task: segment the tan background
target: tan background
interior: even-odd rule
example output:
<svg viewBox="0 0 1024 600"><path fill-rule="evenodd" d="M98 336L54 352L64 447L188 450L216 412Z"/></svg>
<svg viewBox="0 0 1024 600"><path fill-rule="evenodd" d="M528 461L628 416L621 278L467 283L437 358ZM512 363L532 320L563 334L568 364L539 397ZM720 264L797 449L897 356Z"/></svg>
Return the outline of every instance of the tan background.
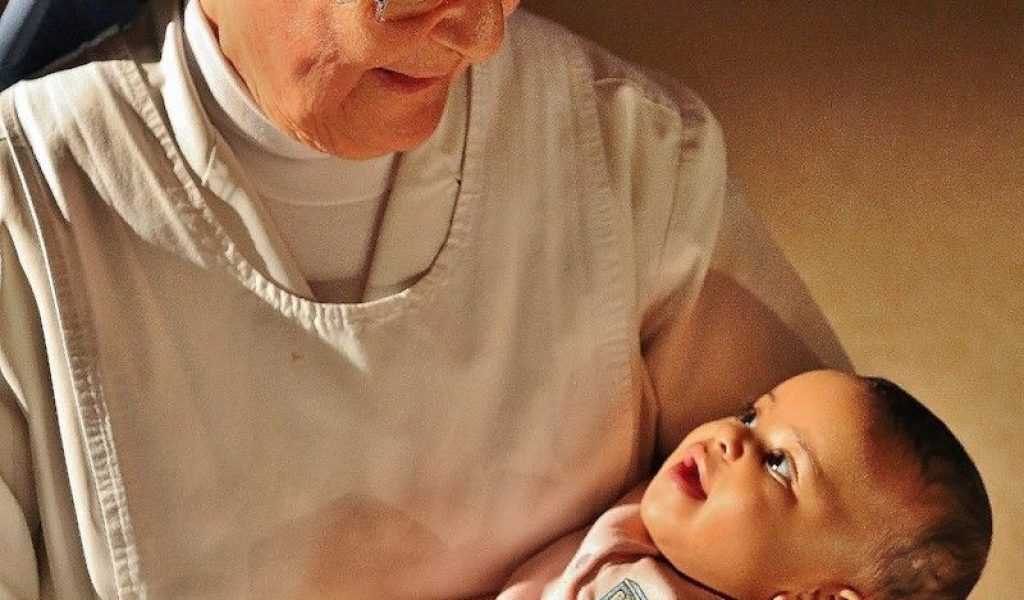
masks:
<svg viewBox="0 0 1024 600"><path fill-rule="evenodd" d="M924 400L951 425L977 460L994 503L996 535L989 566L972 600L998 600L1017 597L1024 582L1024 242L1020 230L1024 222L1024 2L896 2L612 0L525 0L523 5L557 20L626 57L678 76L705 98L724 126L733 171L820 302L861 373L887 375Z"/></svg>

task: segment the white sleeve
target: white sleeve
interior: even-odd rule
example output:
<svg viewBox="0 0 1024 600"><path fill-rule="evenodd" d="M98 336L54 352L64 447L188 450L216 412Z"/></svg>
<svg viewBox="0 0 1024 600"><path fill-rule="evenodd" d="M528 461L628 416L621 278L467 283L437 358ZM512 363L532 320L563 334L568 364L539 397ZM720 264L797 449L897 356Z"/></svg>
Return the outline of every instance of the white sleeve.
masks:
<svg viewBox="0 0 1024 600"><path fill-rule="evenodd" d="M39 525L29 515L33 513L29 503L34 502L31 486L27 437L23 418L11 404L9 396L5 394L0 400L0 600L17 599L33 599L39 597L39 581L32 532Z"/></svg>
<svg viewBox="0 0 1024 600"><path fill-rule="evenodd" d="M28 421L29 409L19 375L24 373L23 365L41 359L36 332L39 322L27 281L16 257L8 226L15 190L9 173L0 173L0 600L38 598L40 594L40 580L34 539L39 539L40 522L34 482Z"/></svg>
<svg viewBox="0 0 1024 600"><path fill-rule="evenodd" d="M695 305L684 313L675 311L673 319L661 325L644 348L651 385L659 407L658 447L662 456L671 451L695 425L736 412L740 406L797 373L823 367L852 370L849 360L809 291L754 212L750 209L735 185L730 185L724 200L722 218L708 270Z"/></svg>
<svg viewBox="0 0 1024 600"><path fill-rule="evenodd" d="M12 371L9 359L10 340L12 315L4 309L10 293L3 280L4 273L0 272L0 466L0 600L39 598L39 579L33 538L39 527L31 465L30 443L24 406L13 391L8 379ZM0 235L6 236L6 230L1 230Z"/></svg>
<svg viewBox="0 0 1024 600"><path fill-rule="evenodd" d="M613 72L596 83L613 195L631 210L632 235L642 350L650 392L658 409L658 447L663 454L671 449L696 425L734 412L747 401L796 373L824 366L849 369L848 359L808 291L761 222L727 178L725 143L720 127L705 105L690 92L673 81L659 81L635 72L623 75L625 67L611 64Z"/></svg>

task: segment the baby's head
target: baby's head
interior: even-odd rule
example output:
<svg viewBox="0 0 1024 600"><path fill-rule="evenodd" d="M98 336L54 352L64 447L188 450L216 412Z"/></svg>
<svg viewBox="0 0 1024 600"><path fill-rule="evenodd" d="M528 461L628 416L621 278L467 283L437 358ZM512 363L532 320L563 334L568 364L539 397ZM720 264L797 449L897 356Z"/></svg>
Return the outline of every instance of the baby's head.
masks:
<svg viewBox="0 0 1024 600"><path fill-rule="evenodd" d="M816 371L793 377L759 399L738 416L707 423L693 430L667 460L645 492L641 505L644 524L665 558L686 575L725 594L742 600L793 599L892 600L904 598L945 600L964 599L979 577L987 556L992 532L990 505L978 471L950 430L924 406L888 380L862 378L833 371Z"/></svg>

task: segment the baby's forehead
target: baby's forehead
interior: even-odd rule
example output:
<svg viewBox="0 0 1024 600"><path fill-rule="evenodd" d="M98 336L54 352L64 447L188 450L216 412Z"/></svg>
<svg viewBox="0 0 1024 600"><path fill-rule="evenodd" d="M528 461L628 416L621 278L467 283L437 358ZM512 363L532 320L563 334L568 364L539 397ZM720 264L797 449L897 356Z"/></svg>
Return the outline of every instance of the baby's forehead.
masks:
<svg viewBox="0 0 1024 600"><path fill-rule="evenodd" d="M909 467L910 449L906 441L900 437L886 421L870 399L857 398L847 402L843 410L837 410L838 407L825 405L818 419L810 422L807 427L824 435L835 436L837 443L831 445L831 450L844 454L847 462L844 467L862 470L872 473L889 473Z"/></svg>
<svg viewBox="0 0 1024 600"><path fill-rule="evenodd" d="M907 441L899 436L878 408L876 401L860 386L852 388L844 381L842 386L819 386L806 394L804 389L784 389L768 394L758 402L762 405L768 426L792 431L791 436L800 452L805 452L819 475L827 481L830 493L853 496L852 503L867 504L865 496L891 497L890 491L896 493L918 487L920 469L919 462Z"/></svg>
<svg viewBox="0 0 1024 600"><path fill-rule="evenodd" d="M855 511L864 510L885 522L891 522L898 519L901 512L893 507L915 504L925 490L919 461L903 439L894 434L891 429L867 419L857 427L853 427L856 431L847 439L842 460L823 459L825 469L836 491L841 497L848 510Z"/></svg>

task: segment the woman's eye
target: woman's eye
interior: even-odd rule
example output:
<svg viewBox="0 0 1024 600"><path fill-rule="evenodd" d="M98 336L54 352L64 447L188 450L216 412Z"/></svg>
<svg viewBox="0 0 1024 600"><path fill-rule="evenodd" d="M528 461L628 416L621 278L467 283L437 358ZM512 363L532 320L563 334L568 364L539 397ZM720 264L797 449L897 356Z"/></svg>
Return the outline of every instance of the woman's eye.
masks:
<svg viewBox="0 0 1024 600"><path fill-rule="evenodd" d="M744 425L748 427L752 427L756 424L757 416L757 411L752 405L748 405L738 416L738 420Z"/></svg>
<svg viewBox="0 0 1024 600"><path fill-rule="evenodd" d="M767 468L781 478L788 482L792 481L794 477L794 471L792 463L790 459L785 453L776 450L768 453L765 457L764 461Z"/></svg>

